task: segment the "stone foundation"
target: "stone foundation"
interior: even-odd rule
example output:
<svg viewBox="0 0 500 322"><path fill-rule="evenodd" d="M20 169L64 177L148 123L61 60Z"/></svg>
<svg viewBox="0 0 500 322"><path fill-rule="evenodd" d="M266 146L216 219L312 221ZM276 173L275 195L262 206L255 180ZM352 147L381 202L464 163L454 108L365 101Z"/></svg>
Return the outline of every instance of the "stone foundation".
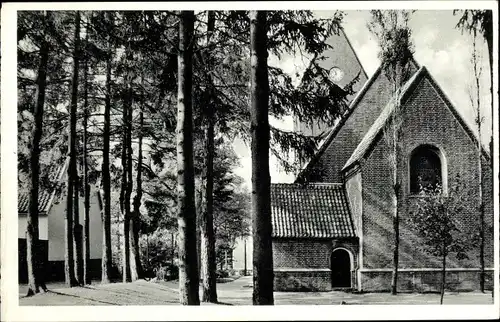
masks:
<svg viewBox="0 0 500 322"><path fill-rule="evenodd" d="M331 291L330 270L326 269L327 270L306 270L302 271L296 270L283 271L285 270L274 271L274 291L311 291L315 292L320 291Z"/></svg>
<svg viewBox="0 0 500 322"><path fill-rule="evenodd" d="M303 270L296 270L292 269L286 270L274 270L274 291L299 291L310 292L331 291L331 273L329 269ZM441 284L441 272L434 270L400 270L398 276L398 292L439 292ZM353 290L368 292L388 292L391 288L391 282L392 272L385 269L383 270L366 270L352 273L352 280ZM475 291L479 290L479 276L480 272L478 270L456 269L446 272L446 291ZM493 290L493 269L486 269L485 286L486 290ZM361 288L357 284L357 278L361 278Z"/></svg>
<svg viewBox="0 0 500 322"><path fill-rule="evenodd" d="M441 272L433 270L417 270L413 271L406 270L398 272L398 291L405 292L436 292L440 291L441 283ZM479 290L479 278L480 272L477 270L459 270L455 269L446 273L446 291L472 291ZM392 272L387 270L381 271L366 271L360 271L361 285L359 290L368 292L379 291L390 291L391 287L391 282ZM493 269L486 270L485 283L485 287L488 291L493 289Z"/></svg>

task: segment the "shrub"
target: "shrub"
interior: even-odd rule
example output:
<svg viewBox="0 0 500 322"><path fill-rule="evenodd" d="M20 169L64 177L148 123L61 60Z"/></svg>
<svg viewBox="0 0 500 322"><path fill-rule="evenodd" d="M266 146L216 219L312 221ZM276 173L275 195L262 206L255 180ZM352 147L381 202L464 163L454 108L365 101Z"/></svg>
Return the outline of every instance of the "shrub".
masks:
<svg viewBox="0 0 500 322"><path fill-rule="evenodd" d="M226 270L217 270L216 274L217 278L225 278L229 277L229 272Z"/></svg>

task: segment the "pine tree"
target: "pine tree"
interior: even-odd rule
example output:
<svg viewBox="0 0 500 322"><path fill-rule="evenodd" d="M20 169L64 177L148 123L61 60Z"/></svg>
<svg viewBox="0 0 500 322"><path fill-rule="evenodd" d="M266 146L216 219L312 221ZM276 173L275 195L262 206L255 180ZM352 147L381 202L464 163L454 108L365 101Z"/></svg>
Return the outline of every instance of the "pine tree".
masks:
<svg viewBox="0 0 500 322"><path fill-rule="evenodd" d="M250 33L252 62L251 71L251 131L252 141L251 145L252 165L252 199L253 237L254 244L253 255L253 277L254 281L253 300L253 305L274 305L273 290L273 283L274 277L272 251L272 232L270 198L269 148L270 133L268 117L269 110L268 106L269 88L267 58L267 11L250 11Z"/></svg>
<svg viewBox="0 0 500 322"><path fill-rule="evenodd" d="M49 55L49 43L46 38L47 31L44 30L39 53L40 59L37 78L36 102L34 112L34 116L35 124L32 137L30 165L31 165L31 183L29 212L27 218L27 232L26 236L27 250L28 280L28 296L33 295L40 292L40 288L45 292L47 289L45 283L41 265L41 254L37 251L39 239L38 209L39 177L40 140L41 140L43 128L43 112L45 101L45 96L47 72L47 67ZM49 24L51 17L50 11L45 13L45 19L41 22L45 25Z"/></svg>
<svg viewBox="0 0 500 322"><path fill-rule="evenodd" d="M84 112L82 127L83 125L83 176L84 198L84 212L83 245L83 285L91 284L90 269L90 186L89 181L88 148L89 143L88 138L89 135L88 130L89 108L88 99L89 94L88 89L89 85L88 81L89 65L89 56L86 52L85 56L83 69L84 101L83 114ZM89 21L87 21L86 29L85 44L87 46L89 42Z"/></svg>
<svg viewBox="0 0 500 322"><path fill-rule="evenodd" d="M103 210L102 215L103 233L102 256L102 264L101 283L110 283L112 263L111 240L111 189L110 166L110 153L111 103L112 94L111 90L112 58L112 47L109 33L107 37L106 69L105 92L104 118L103 133L103 152L102 175L103 201ZM106 12L106 22L113 23L113 18L111 12Z"/></svg>
<svg viewBox="0 0 500 322"><path fill-rule="evenodd" d="M77 46L80 30L80 15L78 11L75 14L75 29L74 34L75 46L73 54L73 66L71 98L70 109L68 157L69 161L67 173L67 189L65 239L65 278L67 286L76 286L78 282L75 277L74 248L74 210L75 206L74 201L74 192L76 177L76 133L78 84L78 79L79 59L77 51Z"/></svg>
<svg viewBox="0 0 500 322"><path fill-rule="evenodd" d="M177 143L178 216L179 230L178 243L179 251L179 287L180 303L184 305L200 305L198 292L199 288L198 265L196 246L196 221L194 183L193 148L192 93L192 68L194 15L194 11L182 11L179 27L178 81Z"/></svg>
<svg viewBox="0 0 500 322"><path fill-rule="evenodd" d="M206 125L205 150L206 158L204 178L205 187L204 202L201 221L201 272L203 288L202 297L202 301L215 303L217 302L216 279L215 237L213 223L213 197L214 175L213 176L215 146L214 145L214 132L215 114L212 101L208 98L206 101ZM215 20L215 13L209 10L207 24L207 45L210 44L212 34L214 30ZM209 97L214 96L208 93Z"/></svg>
<svg viewBox="0 0 500 322"><path fill-rule="evenodd" d="M141 105L139 113L138 143L138 154L136 180L136 194L133 200L133 210L131 222L131 262L132 280L143 278L143 271L140 258L139 241L140 217L141 216L140 211L141 201L143 193L142 188L142 180L143 144L143 136L144 114Z"/></svg>

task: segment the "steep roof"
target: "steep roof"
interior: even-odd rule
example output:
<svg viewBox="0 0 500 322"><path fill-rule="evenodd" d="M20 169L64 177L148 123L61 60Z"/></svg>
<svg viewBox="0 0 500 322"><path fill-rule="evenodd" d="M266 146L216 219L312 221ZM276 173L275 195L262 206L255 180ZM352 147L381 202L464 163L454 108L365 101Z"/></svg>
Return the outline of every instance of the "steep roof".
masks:
<svg viewBox="0 0 500 322"><path fill-rule="evenodd" d="M39 189L38 208L39 214L47 214L49 211L57 191L56 192L56 188L44 188L40 187ZM30 194L30 190L24 190L18 189L18 214L27 214L29 210ZM50 166L48 170L49 174L49 180L56 183L61 181L66 169L68 163L67 161L62 165L54 165Z"/></svg>
<svg viewBox="0 0 500 322"><path fill-rule="evenodd" d="M271 197L273 237L278 238L336 238L355 237L355 232L352 218L345 190L342 184L315 184L306 185L292 184L271 184Z"/></svg>
<svg viewBox="0 0 500 322"><path fill-rule="evenodd" d="M344 166L342 170L345 171L349 169L367 154L370 149L377 141L377 139L393 113L395 107L396 97L393 96L356 148L353 153ZM432 76L430 74L425 66L422 66L404 85L401 91L401 104L403 104L416 87L416 86L423 77L427 77L433 86L444 101L454 116L459 122L474 143L477 144L478 140L474 133L461 116L443 91ZM483 147L482 151L485 157L489 159L489 156Z"/></svg>
<svg viewBox="0 0 500 322"><path fill-rule="evenodd" d="M341 88L343 88L358 76L359 80L354 84L353 88L356 92L360 90L362 86L366 83L368 76L344 29L340 26L337 33L332 34L325 43L332 47L328 49L321 55L326 59L319 59L318 55L314 56L310 61L306 70L310 68L315 63L328 70L334 67L340 68L344 74L342 78L333 82ZM322 131L325 135L329 130L329 126L324 122L320 120L314 120L311 125L306 122L300 122L297 118L294 121L294 130L316 135ZM347 95L347 103L350 104L355 97L356 93ZM309 132L312 128L317 128L320 132L316 133L316 130Z"/></svg>
<svg viewBox="0 0 500 322"><path fill-rule="evenodd" d="M53 193L46 190L40 190L39 193L38 204L38 208L39 214L45 214L49 211L53 194ZM23 192L19 193L18 200L18 214L25 214L29 212L29 208L30 192Z"/></svg>

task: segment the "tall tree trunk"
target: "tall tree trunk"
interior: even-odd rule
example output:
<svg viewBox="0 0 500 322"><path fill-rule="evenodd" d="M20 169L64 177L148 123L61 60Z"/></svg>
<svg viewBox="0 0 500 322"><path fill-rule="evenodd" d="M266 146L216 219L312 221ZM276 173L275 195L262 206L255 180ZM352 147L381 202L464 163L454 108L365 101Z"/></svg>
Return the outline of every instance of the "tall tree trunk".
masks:
<svg viewBox="0 0 500 322"><path fill-rule="evenodd" d="M485 226L484 219L485 213L484 215L483 185L482 160L482 145L481 141L482 133L482 118L481 113L480 84L478 66L479 63L477 58L476 45L476 41L477 33L475 28L473 34L473 65L475 82L476 92L476 104L477 116L476 123L478 127L478 149L477 153L478 165L479 189L478 193L479 203L479 226L480 248L479 261L480 259L480 291L484 293L485 281L485 270L484 249L485 245L484 226Z"/></svg>
<svg viewBox="0 0 500 322"><path fill-rule="evenodd" d="M127 75L126 84L126 92L122 115L123 124L122 131L122 151L121 155L122 171L122 179L120 197L121 210L123 217L123 241L122 272L123 282L131 282L130 269L130 243L129 234L130 224L129 220L130 214L130 198L128 182L129 177L128 164L128 134L129 128L128 124L129 120L128 116L130 99L131 99L129 89L129 75Z"/></svg>
<svg viewBox="0 0 500 322"><path fill-rule="evenodd" d="M101 272L101 283L110 283L112 263L111 240L111 191L110 186L111 182L110 175L110 131L111 91L111 62L112 54L110 41L108 35L108 55L106 59L106 89L104 115L103 138L103 156L102 171L103 201L102 218L103 232ZM108 12L108 18L111 22L111 13Z"/></svg>
<svg viewBox="0 0 500 322"><path fill-rule="evenodd" d="M214 109L211 101L207 99L206 114L206 143L205 148L206 158L204 178L205 184L205 198L201 221L201 272L203 288L202 301L206 302L217 303L216 278L215 241L213 226L213 194L214 178L213 167L215 150L214 145L214 126L215 120ZM207 30L207 47L210 43L211 37L214 30L215 20L215 16L214 11L208 11ZM210 92L207 97L212 97Z"/></svg>
<svg viewBox="0 0 500 322"><path fill-rule="evenodd" d="M442 306L443 302L444 295L446 284L446 260L447 254L446 249L446 245L443 241L443 245L442 266L442 273L441 290L440 303Z"/></svg>
<svg viewBox="0 0 500 322"><path fill-rule="evenodd" d="M77 281L79 285L83 285L84 270L83 267L83 226L79 222L79 206L80 178L77 170L76 169L74 184L74 198L73 211L74 215L73 226L73 231L75 251L75 273Z"/></svg>
<svg viewBox="0 0 500 322"><path fill-rule="evenodd" d="M40 287L42 291L46 291L46 287L42 267L42 259L39 249L39 222L38 215L39 173L40 143L43 130L43 111L44 107L49 46L45 37L42 41L40 49L40 61L38 70L37 81L36 103L34 113L35 126L33 131L32 138L30 166L31 170L31 182L29 212L27 218L27 230L26 234L27 252L28 284L28 290L27 295L30 296L40 292ZM50 18L50 11L47 11L44 23L48 22Z"/></svg>
<svg viewBox="0 0 500 322"><path fill-rule="evenodd" d="M179 234L178 238L179 268L179 287L180 303L184 305L199 305L199 283L196 234L195 184L194 179L193 138L192 99L192 69L194 17L194 11L182 11L179 29L178 84L178 100L177 123L177 160L178 220Z"/></svg>
<svg viewBox="0 0 500 322"><path fill-rule="evenodd" d="M80 12L76 10L75 15L74 56L73 57L74 61L72 97L71 103L75 108L71 111L75 113L75 128L73 144L74 146L74 151L71 156L73 164L73 175L72 177L74 186L73 190L74 194L73 209L73 233L75 252L75 273L78 284L83 284L83 271L82 226L80 225L79 214L79 201L80 183L77 162L77 157L79 153L78 148L78 136L76 132L77 112L78 97L79 63L81 58L80 45Z"/></svg>
<svg viewBox="0 0 500 322"><path fill-rule="evenodd" d="M138 142L138 150L137 173L136 179L137 183L136 194L133 200L133 209L130 221L130 246L131 256L130 254L131 277L132 281L143 278L143 274L142 265L140 260L139 237L140 211L142 192L142 144L143 136L142 138L143 124L143 113L142 106L140 106L139 117ZM129 137L129 176L132 177L132 157L131 134ZM129 118L130 126L132 125L132 116L130 112ZM132 190L131 183L130 181L130 190ZM130 128L130 133L133 131Z"/></svg>
<svg viewBox="0 0 500 322"><path fill-rule="evenodd" d="M480 272L479 281L480 287L480 291L484 293L485 281L485 272L484 249L485 245L484 226L485 226L484 219L485 213L483 195L483 182L482 159L482 123L480 89L481 91L480 80L480 72L477 67L480 63L478 60L476 44L477 36L477 30L474 28L472 32L473 40L472 64L475 84L475 97L476 101L474 103L474 94L470 93L471 104L474 109L475 106L476 117L475 122L477 126L478 130L477 155L477 168L479 181L478 186L478 198L479 226L479 250Z"/></svg>
<svg viewBox="0 0 500 322"><path fill-rule="evenodd" d="M395 104L396 104L392 118L391 131L390 135L392 136L390 139L392 147L391 155L392 173L392 180L393 193L392 200L393 222L394 239L392 276L391 281L391 294L396 296L397 292L399 258L399 245L400 241L399 224L399 212L401 187L399 175L399 158L400 136L401 119L402 119L400 102L401 96L401 87L403 86L405 77L404 67L399 67L402 69L396 69L394 82Z"/></svg>
<svg viewBox="0 0 500 322"><path fill-rule="evenodd" d="M272 232L270 198L269 146L270 130L268 119L268 105L269 91L267 57L267 11L250 11L251 59L251 125L252 185L253 251L253 305L273 305L273 282L274 278L272 250Z"/></svg>
<svg viewBox="0 0 500 322"><path fill-rule="evenodd" d="M485 14L487 17L485 25L485 29L483 34L487 44L488 49L488 53L490 73L490 83L491 105L491 118L492 122L491 127L490 149L491 163L491 169L493 169L493 139L494 127L493 122L494 118L493 99L493 39L493 31L492 33L493 25L493 10L486 10ZM500 124L500 117L499 119L499 126Z"/></svg>
<svg viewBox="0 0 500 322"><path fill-rule="evenodd" d="M88 119L89 115L88 106L88 57L86 57L84 61L84 100L83 133L83 168L84 200L84 213L83 246L83 284L91 284L90 269L90 194L90 190L88 172ZM87 20L85 44L88 44L89 32L89 23Z"/></svg>
<svg viewBox="0 0 500 322"><path fill-rule="evenodd" d="M79 59L78 45L80 29L80 15L78 11L75 14L75 31L74 35L75 45L73 56L73 74L70 110L69 149L69 160L67 184L66 229L65 279L68 286L74 286L78 284L78 282L75 278L74 247L74 210L75 208L74 195L76 176L76 133L78 90L78 81Z"/></svg>
<svg viewBox="0 0 500 322"><path fill-rule="evenodd" d="M399 185L397 179L397 167L394 174L396 178L396 182L394 184L394 195L392 199L393 205L393 222L394 238L393 261L393 266L391 282L391 294L396 296L397 292L398 273L399 259L399 206Z"/></svg>

